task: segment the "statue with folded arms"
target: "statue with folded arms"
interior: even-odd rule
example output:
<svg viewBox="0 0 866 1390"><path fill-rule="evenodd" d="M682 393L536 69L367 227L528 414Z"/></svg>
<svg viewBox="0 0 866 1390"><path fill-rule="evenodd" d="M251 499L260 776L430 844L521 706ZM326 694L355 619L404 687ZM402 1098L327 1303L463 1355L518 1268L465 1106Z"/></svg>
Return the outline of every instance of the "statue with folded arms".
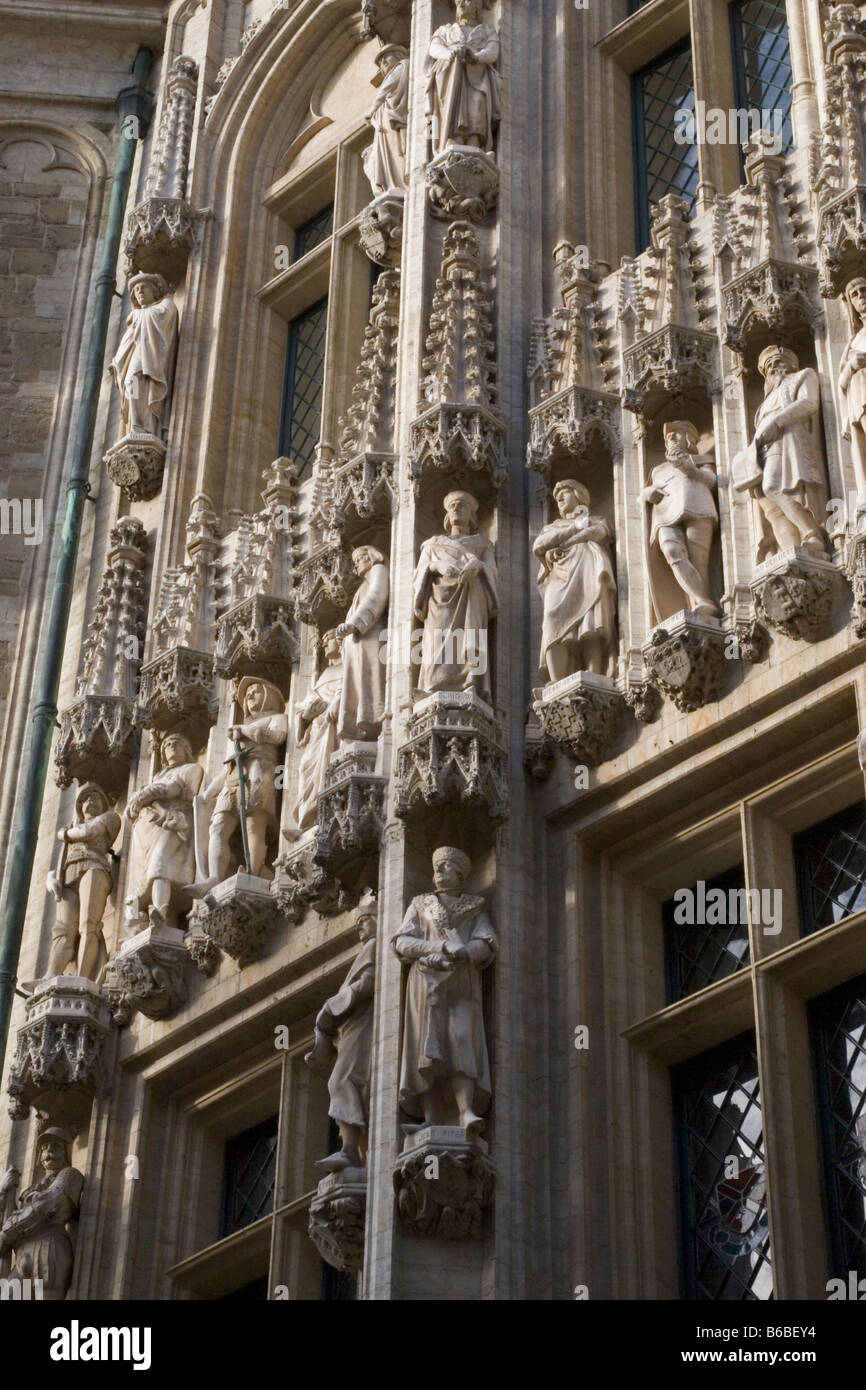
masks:
<svg viewBox="0 0 866 1390"><path fill-rule="evenodd" d="M10 1250L14 1252L12 1272L18 1279L41 1280L43 1301L60 1301L65 1299L72 1277L74 1250L67 1226L77 1218L84 1180L82 1174L71 1166L71 1136L60 1128L49 1128L42 1133L37 1144L38 1161L44 1175L15 1198L19 1175L16 1169L10 1167L0 1184L0 1210L5 1210L5 1218L0 1229L0 1258Z"/></svg>
<svg viewBox="0 0 866 1390"><path fill-rule="evenodd" d="M564 479L552 490L561 518L543 527L532 549L541 564L537 581L542 594L544 612L540 666L542 679L553 683L581 670L607 676L615 641L616 605L616 583L608 547L612 535L605 519L590 515L590 491L575 479Z"/></svg>
<svg viewBox="0 0 866 1390"><path fill-rule="evenodd" d="M170 391L178 332L178 313L164 277L156 274L141 273L132 277L129 282L131 310L119 347L110 365L111 374L121 394L122 433L160 438Z"/></svg>
<svg viewBox="0 0 866 1390"><path fill-rule="evenodd" d="M474 147L489 154L494 150L494 132L501 115L501 79L496 67L500 54L500 41L495 31L482 22L482 0L455 0L456 21L440 26L433 34L426 63L427 85L427 107L434 157L456 145Z"/></svg>

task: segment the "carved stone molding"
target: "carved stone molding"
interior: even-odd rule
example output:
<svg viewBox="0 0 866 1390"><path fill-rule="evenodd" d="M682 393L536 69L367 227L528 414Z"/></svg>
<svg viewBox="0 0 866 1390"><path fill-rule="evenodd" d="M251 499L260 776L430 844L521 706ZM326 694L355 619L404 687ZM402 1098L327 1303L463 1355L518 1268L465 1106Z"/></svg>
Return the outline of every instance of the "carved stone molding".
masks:
<svg viewBox="0 0 866 1390"><path fill-rule="evenodd" d="M366 1169L348 1168L329 1175L318 1184L317 1193L310 1206L308 1228L309 1235L324 1261L335 1269L344 1272L353 1272L362 1269L367 1193Z"/></svg>
<svg viewBox="0 0 866 1390"><path fill-rule="evenodd" d="M866 532L862 532L850 538L846 548L845 572L853 591L852 625L857 638L866 638Z"/></svg>
<svg viewBox="0 0 866 1390"><path fill-rule="evenodd" d="M505 456L505 428L499 416L483 406L446 404L432 407L412 423L410 433L410 474L415 492L419 491L425 468L430 467L462 477L469 470L487 475L495 488L500 488L507 474L507 464Z"/></svg>
<svg viewBox="0 0 866 1390"><path fill-rule="evenodd" d="M328 542L315 549L311 555L298 565L298 585L297 608L301 621L317 627L322 631L336 625L342 618L360 581L352 566L350 556L339 543Z"/></svg>
<svg viewBox="0 0 866 1390"><path fill-rule="evenodd" d="M758 618L774 629L792 638L803 640L813 639L831 615L838 574L833 564L797 547L779 553L756 568L751 583Z"/></svg>
<svg viewBox="0 0 866 1390"><path fill-rule="evenodd" d="M726 345L740 353L745 351L751 331L756 327L779 331L793 323L807 323L813 330L818 327L822 316L815 292L818 271L813 267L787 263L769 257L759 265L737 276L724 287L723 294Z"/></svg>
<svg viewBox="0 0 866 1390"><path fill-rule="evenodd" d="M502 821L507 817L509 806L506 753L493 710L471 692L441 692L417 702L407 725L407 742L399 749L397 775L396 815L407 818L416 806L437 807L448 803L484 806L493 820Z"/></svg>
<svg viewBox="0 0 866 1390"><path fill-rule="evenodd" d="M535 782L542 782L548 779L551 773L555 758L554 744L544 731L543 725L532 707L527 717L525 729L524 758L524 770Z"/></svg>
<svg viewBox="0 0 866 1390"><path fill-rule="evenodd" d="M315 858L316 840L308 840L283 849L275 865L275 877L271 890L279 911L285 915L296 925L300 925L311 908L321 917L330 918L349 910L357 904L357 895L351 892Z"/></svg>
<svg viewBox="0 0 866 1390"><path fill-rule="evenodd" d="M191 930L204 932L220 950L232 957L241 968L258 960L263 953L267 937L276 917L276 907L271 892L271 882L238 871L233 877L218 885L194 904L189 920Z"/></svg>
<svg viewBox="0 0 866 1390"><path fill-rule="evenodd" d="M103 458L109 478L131 501L146 501L155 498L161 490L166 450L166 445L155 436L127 434L109 449Z"/></svg>
<svg viewBox="0 0 866 1390"><path fill-rule="evenodd" d="M572 386L547 397L530 411L530 439L527 455L527 467L549 479L554 458L561 452L579 460L585 457L596 441L606 446L613 455L621 449L620 400L616 395L579 386Z"/></svg>
<svg viewBox="0 0 866 1390"><path fill-rule="evenodd" d="M183 932L167 927L158 932L149 927L123 943L114 959L108 965L103 989L112 1004L113 1020L121 1026L129 1025L136 1011L153 1020L166 1019L185 1003L187 997L185 971L188 955Z"/></svg>
<svg viewBox="0 0 866 1390"><path fill-rule="evenodd" d="M189 928L184 939L186 949L196 969L206 977L212 977L217 973L222 957L222 953L215 943L191 914L189 921Z"/></svg>
<svg viewBox="0 0 866 1390"><path fill-rule="evenodd" d="M54 1117L69 1106L87 1109L104 1081L105 1044L111 1029L108 1004L92 981L62 976L39 982L25 1003L25 1022L18 1032L16 1051L9 1074L10 1113L13 1119L27 1118L31 1106Z"/></svg>
<svg viewBox="0 0 866 1390"><path fill-rule="evenodd" d="M620 736L625 705L624 698L611 679L583 672L535 691L534 711L545 734L569 756L578 762L595 766L609 757Z"/></svg>
<svg viewBox="0 0 866 1390"><path fill-rule="evenodd" d="M862 258L866 245L866 133L864 127L866 100L863 79L866 66L866 22L858 4L838 4L828 9L825 28L824 111L820 129L813 134L809 162L809 183L813 208L817 210L817 244L821 294L828 298L839 296L851 276L862 269Z"/></svg>
<svg viewBox="0 0 866 1390"><path fill-rule="evenodd" d="M625 408L644 417L652 415L665 398L676 397L697 386L712 395L720 390L717 340L714 335L700 330L670 324L648 337L642 338L624 354L624 388L622 402Z"/></svg>
<svg viewBox="0 0 866 1390"><path fill-rule="evenodd" d="M499 172L495 159L490 155L474 147L452 146L431 161L427 168L426 181L431 209L435 216L444 219L467 218L473 221L481 221L494 209L499 189Z"/></svg>
<svg viewBox="0 0 866 1390"><path fill-rule="evenodd" d="M354 743L343 749L331 760L319 798L315 846L315 861L336 872L345 858L378 852L385 816L387 779L376 775L377 744Z"/></svg>
<svg viewBox="0 0 866 1390"><path fill-rule="evenodd" d="M362 248L368 257L376 263L388 267L396 267L401 262L405 193L393 190L375 198L362 212L358 227L359 240Z"/></svg>
<svg viewBox="0 0 866 1390"><path fill-rule="evenodd" d="M396 476L397 457L392 454L372 454L366 453L334 468L331 479L328 522L340 534L346 530L350 511L354 510L360 519L366 520L377 514L387 516L393 514L397 507Z"/></svg>
<svg viewBox="0 0 866 1390"><path fill-rule="evenodd" d="M190 255L198 240L201 227L208 214L194 208L182 199L157 196L150 196L139 202L128 216L124 232L123 249L128 274L143 273L161 274L169 284L176 284L183 279Z"/></svg>
<svg viewBox="0 0 866 1390"><path fill-rule="evenodd" d="M624 696L625 701L640 723L653 723L658 718L660 711L661 699L659 690L647 681L639 681L629 680Z"/></svg>
<svg viewBox="0 0 866 1390"><path fill-rule="evenodd" d="M218 709L214 680L214 659L212 654L194 651L184 647L173 647L142 667L136 711L136 722L145 728L166 729L189 732L195 744L200 744L206 735L206 731L216 720Z"/></svg>
<svg viewBox="0 0 866 1390"><path fill-rule="evenodd" d="M756 664L766 659L769 639L769 635L765 627L755 619L736 622L734 636L735 634L740 660L750 664Z"/></svg>
<svg viewBox="0 0 866 1390"><path fill-rule="evenodd" d="M861 269L866 248L866 186L859 185L846 191L823 207L818 217L817 234L819 285L820 294L825 298L839 297L851 277Z"/></svg>
<svg viewBox="0 0 866 1390"><path fill-rule="evenodd" d="M257 594L240 602L217 619L214 671L223 678L235 678L246 675L264 675L286 692L292 665L298 658L298 641L295 628L292 602L263 594Z"/></svg>
<svg viewBox="0 0 866 1390"><path fill-rule="evenodd" d="M712 620L701 620L686 612L674 615L654 631L651 641L643 650L649 681L683 712L691 712L717 698L725 667L725 636L718 623L712 626Z"/></svg>
<svg viewBox="0 0 866 1390"><path fill-rule="evenodd" d="M60 728L55 749L56 781L61 788L69 787L74 779L82 783L97 779L109 794L119 794L128 779L129 769L136 747L135 703L132 699L107 695L84 695L60 713Z"/></svg>
<svg viewBox="0 0 866 1390"><path fill-rule="evenodd" d="M427 1126L408 1137L395 1166L394 1183L398 1216L403 1228L415 1236L442 1239L475 1239L481 1235L484 1211L491 1205L495 1186L495 1170L483 1141L467 1139L465 1130L459 1127Z"/></svg>

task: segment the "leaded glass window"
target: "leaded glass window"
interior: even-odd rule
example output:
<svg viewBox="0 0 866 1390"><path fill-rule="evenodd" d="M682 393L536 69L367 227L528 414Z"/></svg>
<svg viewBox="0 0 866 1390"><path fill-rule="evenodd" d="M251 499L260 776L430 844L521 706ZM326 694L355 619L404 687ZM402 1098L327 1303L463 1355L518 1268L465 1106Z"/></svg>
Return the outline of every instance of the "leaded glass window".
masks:
<svg viewBox="0 0 866 1390"><path fill-rule="evenodd" d="M635 192L638 251L649 245L651 209L665 194L676 193L686 199L691 210L694 206L699 178L697 142L686 142L686 135L695 136L694 120L689 121L685 113L694 113L694 91L690 42L685 41L633 76L633 130L635 169Z"/></svg>
<svg viewBox="0 0 866 1390"><path fill-rule="evenodd" d="M668 980L669 1003L723 979L749 964L750 958L743 866L738 866L707 881L702 880L663 904L663 914Z"/></svg>
<svg viewBox="0 0 866 1390"><path fill-rule="evenodd" d="M785 0L735 0L731 7L732 42L737 104L739 108L765 113L761 123L781 132L783 150L790 151L792 144L791 102L792 72Z"/></svg>
<svg viewBox="0 0 866 1390"><path fill-rule="evenodd" d="M272 1213L274 1198L278 1120L275 1116L263 1123L228 1140L225 1147L223 1212L221 1236L225 1237Z"/></svg>
<svg viewBox="0 0 866 1390"><path fill-rule="evenodd" d="M329 204L296 229L294 252L294 259L298 260L330 238L333 231L334 211L333 204Z"/></svg>
<svg viewBox="0 0 866 1390"><path fill-rule="evenodd" d="M850 1271L866 1277L866 975L813 1002L810 1010L816 1061L832 1267L835 1276L845 1279Z"/></svg>
<svg viewBox="0 0 866 1390"><path fill-rule="evenodd" d="M801 925L803 934L809 934L866 908L866 803L862 802L794 837L794 850L800 890Z"/></svg>
<svg viewBox="0 0 866 1390"><path fill-rule="evenodd" d="M323 299L293 320L289 326L285 388L280 447L281 454L294 459L301 465L302 474L311 468L320 434L327 314L327 299Z"/></svg>
<svg viewBox="0 0 866 1390"><path fill-rule="evenodd" d="M672 1080L678 1157L683 1288L683 1297L690 1300L735 1301L771 1298L772 1284L766 1201L762 1119L755 1039L750 1033L673 1071Z"/></svg>

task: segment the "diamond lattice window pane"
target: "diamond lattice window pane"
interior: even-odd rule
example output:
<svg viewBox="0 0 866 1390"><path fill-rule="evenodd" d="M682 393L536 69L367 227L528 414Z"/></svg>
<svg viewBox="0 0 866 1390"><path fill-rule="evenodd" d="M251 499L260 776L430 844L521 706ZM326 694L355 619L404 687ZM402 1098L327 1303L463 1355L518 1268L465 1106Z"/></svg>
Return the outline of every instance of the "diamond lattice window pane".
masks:
<svg viewBox="0 0 866 1390"><path fill-rule="evenodd" d="M755 1039L750 1034L678 1068L671 1074L677 1127L685 1299L733 1301L769 1299L773 1292L766 1201L762 1122Z"/></svg>
<svg viewBox="0 0 866 1390"><path fill-rule="evenodd" d="M741 892L745 886L744 872L741 865L700 884L691 885L692 900L672 899L664 904L663 911L670 1003L727 977L750 963L748 918Z"/></svg>
<svg viewBox="0 0 866 1390"><path fill-rule="evenodd" d="M847 810L796 836L794 840L794 851L800 887L802 932L809 934L866 908L866 803L858 803Z"/></svg>
<svg viewBox="0 0 866 1390"><path fill-rule="evenodd" d="M817 1077L822 1126L824 1167L830 1228L831 1259L835 1275L846 1280L850 1270L866 1277L866 976L816 1000L810 1011L818 1066Z"/></svg>
<svg viewBox="0 0 866 1390"><path fill-rule="evenodd" d="M677 112L694 111L694 96L691 51L688 44L636 75L632 82L635 113L636 164L638 171L638 214L640 237L645 245L647 239L651 206L667 193L677 193L688 201L690 211L694 207L699 177L697 144L678 143L674 134L683 124L682 116L677 119Z"/></svg>
<svg viewBox="0 0 866 1390"><path fill-rule="evenodd" d="M225 1237L249 1225L272 1211L275 1183L277 1136L277 1118L275 1117L227 1141L225 1149L223 1220L221 1235Z"/></svg>
<svg viewBox="0 0 866 1390"><path fill-rule="evenodd" d="M333 231L334 212L333 203L321 210L296 230L295 236L294 259L298 260L330 238Z"/></svg>
<svg viewBox="0 0 866 1390"><path fill-rule="evenodd" d="M787 18L785 0L738 0L732 7L735 70L737 74L738 100L741 105L767 113L776 112L774 131L781 126L783 149L788 152L792 148L791 97L792 75Z"/></svg>
<svg viewBox="0 0 866 1390"><path fill-rule="evenodd" d="M312 465L320 432L327 318L327 300L323 300L292 321L289 329L285 403L281 436L281 453L298 461L303 473Z"/></svg>

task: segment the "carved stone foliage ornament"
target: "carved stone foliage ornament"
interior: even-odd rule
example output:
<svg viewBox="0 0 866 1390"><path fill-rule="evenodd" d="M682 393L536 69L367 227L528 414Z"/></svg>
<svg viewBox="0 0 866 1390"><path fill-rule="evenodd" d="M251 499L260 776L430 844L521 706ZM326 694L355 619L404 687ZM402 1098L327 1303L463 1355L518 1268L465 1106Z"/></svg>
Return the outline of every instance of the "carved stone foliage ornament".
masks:
<svg viewBox="0 0 866 1390"><path fill-rule="evenodd" d="M311 908L322 918L331 918L349 910L356 905L358 898L334 875L329 873L315 858L315 842L307 841L284 849L275 863L275 876L271 890L278 910L296 925L300 925Z"/></svg>
<svg viewBox="0 0 866 1390"><path fill-rule="evenodd" d="M770 259L740 275L724 287L725 342L737 352L744 352L752 329L763 328L778 331L790 325L804 322L814 329L818 327L821 314L815 295L816 273L811 267Z"/></svg>
<svg viewBox="0 0 866 1390"><path fill-rule="evenodd" d="M344 751L329 764L319 799L315 846L315 860L333 872L338 872L345 860L377 852L385 819L387 779L375 775L376 745L355 744Z"/></svg>
<svg viewBox="0 0 866 1390"><path fill-rule="evenodd" d="M482 221L493 209L497 201L499 186L499 170L493 157L473 148L458 148L453 146L429 163L426 174L426 180L431 209L436 216L446 220L466 218L472 221Z"/></svg>
<svg viewBox="0 0 866 1390"><path fill-rule="evenodd" d="M59 977L37 984L25 1005L25 1022L18 1032L16 1050L9 1072L10 1115L15 1119L27 1118L31 1106L54 1117L67 1117L89 1111L94 1096L104 1080L104 1060L105 1046L111 1027L108 1004L92 981L70 977Z"/></svg>
<svg viewBox="0 0 866 1390"><path fill-rule="evenodd" d="M622 400L625 408L642 416L651 416L666 398L679 396L691 388L699 387L711 394L720 390L717 341L714 335L697 329L670 325L643 339L624 353L624 388Z"/></svg>
<svg viewBox="0 0 866 1390"><path fill-rule="evenodd" d="M189 919L190 933L204 933L218 949L232 957L241 968L253 963L263 955L268 935L276 919L276 906L268 883L239 871L236 875L209 892L206 899L201 899L194 903ZM202 955L203 963L207 963L207 957ZM194 948L188 943L191 955Z"/></svg>
<svg viewBox="0 0 866 1390"><path fill-rule="evenodd" d="M319 1183L317 1194L311 1203L308 1224L308 1233L325 1263L342 1272L356 1272L362 1268L363 1258L367 1195L366 1170L348 1168L333 1173Z"/></svg>
<svg viewBox="0 0 866 1390"><path fill-rule="evenodd" d="M757 568L751 584L758 617L770 627L792 638L804 640L814 639L831 614L837 585L837 572L832 564L806 551L794 549L779 554Z"/></svg>
<svg viewBox="0 0 866 1390"><path fill-rule="evenodd" d="M813 135L810 153L809 182L814 207L818 212L817 240L821 295L827 298L839 295L853 272L860 268L866 247L866 149L864 143L866 48L866 21L857 4L837 4L827 10L825 29L825 79L824 114L820 130Z"/></svg>
<svg viewBox="0 0 866 1390"><path fill-rule="evenodd" d="M544 735L577 762L595 766L610 756L619 738L624 714L625 700L609 678L583 672L537 690L533 710Z"/></svg>
<svg viewBox="0 0 866 1390"><path fill-rule="evenodd" d="M618 396L575 385L547 397L530 411L530 440L527 456L527 467L547 478L550 474L554 458L564 453L577 460L586 458L594 446L600 446L615 454L621 449L620 415L620 401Z"/></svg>
<svg viewBox="0 0 866 1390"><path fill-rule="evenodd" d="M711 626L684 612L654 632L651 643L643 650L649 681L683 712L690 712L717 698L725 669L724 635L718 625Z"/></svg>
<svg viewBox="0 0 866 1390"><path fill-rule="evenodd" d="M135 1012L157 1021L169 1017L185 1003L187 997L185 971L188 954L181 932L168 929L161 935L151 927L125 943L108 967L104 988L107 996L111 1001L114 1021L121 1026L129 1025Z"/></svg>
<svg viewBox="0 0 866 1390"><path fill-rule="evenodd" d="M430 1126L411 1136L406 1149L398 1158L394 1174L394 1183L398 1216L403 1229L415 1236L442 1239L477 1239L482 1233L483 1213L492 1203L495 1185L495 1170L480 1143L468 1141L462 1128Z"/></svg>
<svg viewBox="0 0 866 1390"><path fill-rule="evenodd" d="M845 572L853 591L852 624L857 638L866 638L866 534L860 533L849 540L846 552Z"/></svg>
<svg viewBox="0 0 866 1390"><path fill-rule="evenodd" d="M315 548L310 556L299 564L297 609L301 620L323 631L334 626L341 620L357 587L359 580L351 562L351 557L339 543L327 542Z"/></svg>
<svg viewBox="0 0 866 1390"><path fill-rule="evenodd" d="M433 695L416 705L407 725L407 740L399 750L395 808L397 816L406 819L416 808L442 806L450 802L484 807L493 821L507 819L509 804L506 753L493 712L470 692Z"/></svg>

